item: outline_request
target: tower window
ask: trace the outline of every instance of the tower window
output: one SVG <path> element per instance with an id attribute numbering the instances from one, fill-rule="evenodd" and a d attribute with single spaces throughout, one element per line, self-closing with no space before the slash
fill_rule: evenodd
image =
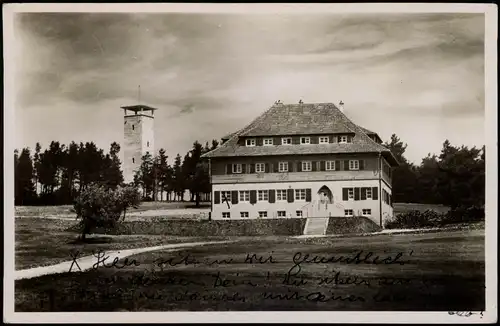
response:
<path id="1" fill-rule="evenodd" d="M 132 125 L 132 130 L 136 130 L 135 129 L 134 127 L 136 126 Z"/>
<path id="2" fill-rule="evenodd" d="M 147 147 L 149 147 L 149 143 L 150 144 L 148 140 L 147 145 Z"/>
<path id="3" fill-rule="evenodd" d="M 135 163 L 135 158 L 132 158 L 132 163 Z"/>

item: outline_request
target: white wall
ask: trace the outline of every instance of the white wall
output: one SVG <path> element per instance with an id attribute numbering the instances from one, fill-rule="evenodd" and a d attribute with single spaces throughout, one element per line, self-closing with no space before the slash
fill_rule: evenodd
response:
<path id="1" fill-rule="evenodd" d="M 124 132 L 123 157 L 122 168 L 125 182 L 132 182 L 135 172 L 139 167 L 141 163 L 141 157 L 148 151 L 154 156 L 154 119 L 143 115 L 138 114 L 136 115 L 129 115 L 124 117 Z M 147 144 L 148 140 L 150 142 L 148 148 Z"/>
<path id="2" fill-rule="evenodd" d="M 249 219 L 258 218 L 258 211 L 268 211 L 268 218 L 276 218 L 278 210 L 285 210 L 287 213 L 287 217 L 296 217 L 296 210 L 303 210 L 303 217 L 312 217 L 314 211 L 311 206 L 317 203 L 319 197 L 317 193 L 322 186 L 326 186 L 333 192 L 333 204 L 328 205 L 328 210 L 331 216 L 344 216 L 344 209 L 352 209 L 356 215 L 361 215 L 363 209 L 371 209 L 371 216 L 368 217 L 376 223 L 380 225 L 380 188 L 379 193 L 378 200 L 369 199 L 365 200 L 356 200 L 342 201 L 342 188 L 357 187 L 379 187 L 378 180 L 352 180 L 348 181 L 332 181 L 308 182 L 257 183 L 233 184 L 214 184 L 211 192 L 220 191 L 249 190 L 290 189 L 302 189 L 311 188 L 312 202 L 296 201 L 292 203 L 282 202 L 269 203 L 268 201 L 258 202 L 254 204 L 246 203 L 239 203 L 234 205 L 230 203 L 229 208 L 226 202 L 218 204 L 213 204 L 212 213 L 212 219 L 222 219 L 222 212 L 230 212 L 232 219 L 241 219 L 240 212 L 249 212 Z M 212 193 L 212 198 L 215 198 L 214 193 Z"/>

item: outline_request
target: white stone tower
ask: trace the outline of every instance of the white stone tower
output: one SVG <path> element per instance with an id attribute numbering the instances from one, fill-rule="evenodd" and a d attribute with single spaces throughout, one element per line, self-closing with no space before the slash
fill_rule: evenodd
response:
<path id="1" fill-rule="evenodd" d="M 128 183 L 133 181 L 135 172 L 141 164 L 141 157 L 148 152 L 152 155 L 155 155 L 154 146 L 154 111 L 158 109 L 142 105 L 136 105 L 132 106 L 125 106 L 121 107 L 124 111 L 124 145 L 123 147 L 124 157 L 122 165 L 123 171 L 124 181 Z"/>

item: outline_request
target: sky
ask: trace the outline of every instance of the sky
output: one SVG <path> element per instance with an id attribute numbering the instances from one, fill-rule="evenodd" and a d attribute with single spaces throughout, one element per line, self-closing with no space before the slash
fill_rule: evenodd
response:
<path id="1" fill-rule="evenodd" d="M 183 156 L 195 140 L 202 142 L 218 139 L 245 126 L 279 100 L 286 103 L 344 102 L 345 113 L 355 123 L 376 132 L 385 142 L 394 133 L 408 145 L 405 156 L 417 165 L 427 153 L 439 153 L 446 138 L 454 145 L 481 146 L 485 143 L 484 14 L 478 14 L 186 14 L 23 13 L 16 15 L 14 33 L 16 49 L 15 76 L 15 147 L 35 147 L 36 141 L 46 148 L 53 139 L 64 143 L 93 141 L 107 151 L 112 141 L 123 142 L 123 106 L 140 103 L 158 108 L 155 114 L 155 148 L 166 148 L 170 163 L 178 152 Z"/>

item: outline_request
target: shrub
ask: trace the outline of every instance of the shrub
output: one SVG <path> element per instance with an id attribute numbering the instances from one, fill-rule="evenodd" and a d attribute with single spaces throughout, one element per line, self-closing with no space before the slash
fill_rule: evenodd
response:
<path id="1" fill-rule="evenodd" d="M 441 224 L 463 223 L 468 222 L 475 222 L 480 221 L 485 219 L 485 213 L 484 208 L 476 207 L 459 207 L 461 208 L 456 208 L 448 212 L 444 217 Z"/>
<path id="2" fill-rule="evenodd" d="M 414 210 L 403 213 L 397 214 L 393 220 L 389 220 L 385 222 L 385 228 L 389 229 L 406 228 L 420 228 L 437 226 L 443 218 L 444 214 L 440 214 L 434 211 L 428 210 L 422 212 Z"/>
<path id="3" fill-rule="evenodd" d="M 473 207 L 463 208 L 458 208 L 451 210 L 446 213 L 438 213 L 431 210 L 427 210 L 423 212 L 414 210 L 402 213 L 396 215 L 395 219 L 386 222 L 384 226 L 388 229 L 405 228 L 414 228 L 437 227 L 450 224 L 474 222 L 484 220 L 484 208 Z"/>
<path id="4" fill-rule="evenodd" d="M 99 227 L 110 228 L 115 228 L 121 217 L 123 211 L 123 220 L 125 217 L 125 212 L 128 207 L 136 207 L 139 203 L 139 193 L 136 188 L 128 187 L 118 187 L 115 189 L 108 188 L 102 185 L 96 184 L 90 184 L 76 199 L 74 205 L 74 209 L 77 215 L 77 219 L 82 219 L 79 225 L 81 232 L 82 240 L 85 240 L 86 234 L 90 234 L 94 229 Z"/>

